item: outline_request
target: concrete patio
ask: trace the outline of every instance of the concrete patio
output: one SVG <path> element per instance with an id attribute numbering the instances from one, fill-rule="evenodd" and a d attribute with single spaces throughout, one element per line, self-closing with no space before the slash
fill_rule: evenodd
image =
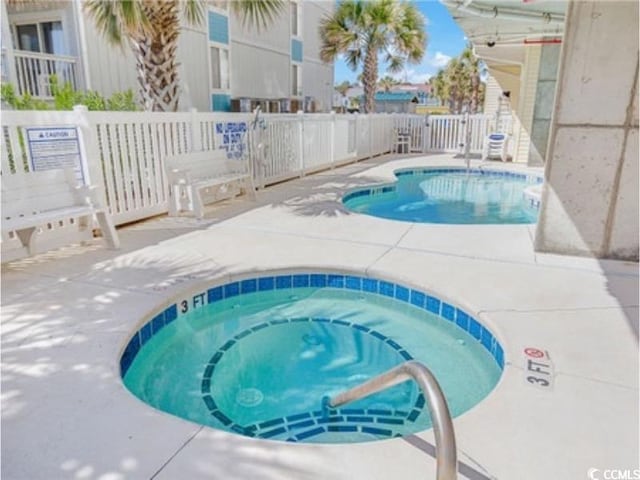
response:
<path id="1" fill-rule="evenodd" d="M 152 409 L 125 390 L 119 375 L 119 356 L 131 333 L 155 310 L 201 287 L 254 272 L 303 269 L 336 270 L 385 278 L 439 294 L 471 312 L 493 330 L 505 348 L 506 364 L 502 380 L 484 401 L 454 420 L 462 479 L 583 479 L 590 469 L 638 470 L 638 264 L 540 254 L 533 251 L 534 225 L 465 226 L 405 223 L 349 213 L 339 201 L 350 187 L 391 180 L 397 167 L 464 164 L 448 154 L 409 158 L 380 157 L 260 190 L 257 203 L 242 198 L 209 207 L 205 220 L 160 217 L 119 229 L 123 249 L 111 252 L 98 243 L 69 247 L 2 266 L 2 479 L 34 479 L 341 479 L 350 480 L 435 478 L 432 431 L 404 438 L 361 444 L 339 445 L 288 444 L 248 438 L 206 428 Z M 548 352 L 556 372 L 551 390 L 538 389 L 525 381 L 523 349 L 531 346 Z M 520 165 L 491 163 L 493 169 L 526 170 Z"/>

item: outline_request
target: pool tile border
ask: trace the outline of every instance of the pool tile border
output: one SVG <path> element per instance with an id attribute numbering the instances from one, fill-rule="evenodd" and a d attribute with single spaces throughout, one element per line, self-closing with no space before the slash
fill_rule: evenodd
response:
<path id="1" fill-rule="evenodd" d="M 492 356 L 501 370 L 504 370 L 504 351 L 502 346 L 488 328 L 469 313 L 433 295 L 389 281 L 349 274 L 323 273 L 312 272 L 308 273 L 280 274 L 255 277 L 215 286 L 195 294 L 189 298 L 172 304 L 143 325 L 133 334 L 120 356 L 120 374 L 124 377 L 139 351 L 151 338 L 180 316 L 208 304 L 250 293 L 295 288 L 299 286 L 317 288 L 335 288 L 375 294 L 391 298 L 427 311 L 440 317 L 445 321 L 453 323 L 468 333 L 482 345 Z M 268 324 L 253 326 L 254 329 L 265 328 Z M 274 320 L 283 323 L 290 320 Z"/>
<path id="2" fill-rule="evenodd" d="M 502 170 L 471 168 L 468 173 L 473 175 L 488 176 L 493 176 L 523 180 L 531 184 L 541 184 L 544 180 L 542 176 Z M 395 170 L 394 174 L 397 178 L 405 176 L 409 176 L 422 175 L 435 172 L 442 173 L 451 173 L 468 172 L 465 167 L 425 167 L 423 168 L 408 168 Z M 379 186 L 360 188 L 349 192 L 342 197 L 342 203 L 345 203 L 356 198 L 366 196 L 371 196 L 396 191 L 396 183 Z M 532 199 L 528 196 L 524 196 L 529 207 L 535 209 L 539 209 L 541 201 Z"/>

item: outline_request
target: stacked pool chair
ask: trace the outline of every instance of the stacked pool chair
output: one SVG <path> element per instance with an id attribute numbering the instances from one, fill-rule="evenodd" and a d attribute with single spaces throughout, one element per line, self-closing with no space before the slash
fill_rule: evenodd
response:
<path id="1" fill-rule="evenodd" d="M 507 160 L 508 143 L 509 137 L 507 133 L 490 133 L 485 139 L 483 149 L 482 160 L 484 161 L 490 158 L 500 158 L 505 163 Z"/>

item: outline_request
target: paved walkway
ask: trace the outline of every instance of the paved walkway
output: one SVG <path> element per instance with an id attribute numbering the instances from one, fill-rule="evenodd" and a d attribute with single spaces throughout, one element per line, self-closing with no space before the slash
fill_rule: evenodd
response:
<path id="1" fill-rule="evenodd" d="M 153 311 L 200 287 L 247 273 L 296 268 L 349 271 L 384 278 L 435 292 L 473 313 L 494 331 L 506 349 L 507 366 L 498 387 L 479 405 L 454 420 L 464 479 L 562 480 L 587 478 L 588 469 L 638 469 L 638 264 L 536 254 L 532 247 L 534 227 L 525 225 L 473 226 L 410 224 L 348 213 L 338 200 L 347 188 L 389 178 L 395 167 L 423 165 L 462 165 L 448 155 L 397 160 L 375 159 L 272 187 L 259 193 L 257 204 L 241 199 L 211 207 L 205 220 L 161 217 L 118 230 L 124 247 L 115 253 L 98 245 L 74 246 L 2 266 L 2 479 L 211 479 L 374 480 L 435 478 L 431 431 L 401 439 L 350 445 L 310 445 L 260 441 L 202 427 L 152 409 L 132 396 L 119 381 L 118 357 L 134 328 Z M 525 347 L 547 349 L 555 370 L 553 389 L 543 390 L 525 382 Z"/>

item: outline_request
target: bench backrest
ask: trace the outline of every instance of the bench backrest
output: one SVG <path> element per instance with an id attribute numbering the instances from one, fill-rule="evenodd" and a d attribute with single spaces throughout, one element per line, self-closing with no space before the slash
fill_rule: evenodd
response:
<path id="1" fill-rule="evenodd" d="M 28 215 L 62 208 L 88 204 L 85 200 L 76 189 L 77 182 L 73 171 L 68 169 L 55 169 L 22 174 L 2 175 L 2 218 L 9 218 L 20 215 Z"/>
<path id="2" fill-rule="evenodd" d="M 249 174 L 248 163 L 245 159 L 227 159 L 225 150 L 219 149 L 220 150 L 191 152 L 167 157 L 166 161 L 169 169 L 187 170 L 194 179 L 221 176 L 232 173 L 245 174 Z"/>

